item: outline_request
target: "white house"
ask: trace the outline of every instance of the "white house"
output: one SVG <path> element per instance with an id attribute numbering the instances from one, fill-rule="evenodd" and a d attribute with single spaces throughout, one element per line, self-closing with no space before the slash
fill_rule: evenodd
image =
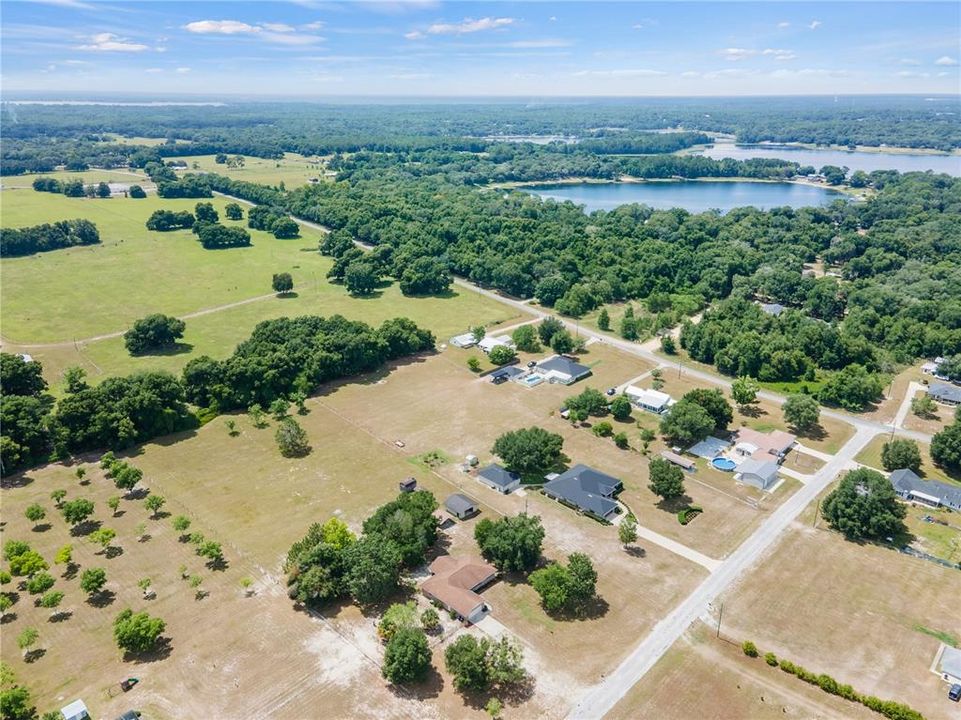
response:
<path id="1" fill-rule="evenodd" d="M 472 347 L 477 343 L 473 333 L 465 333 L 449 338 L 449 344 L 461 348 L 468 348 Z"/>
<path id="2" fill-rule="evenodd" d="M 90 716 L 87 708 L 85 704 L 82 700 L 76 700 L 61 709 L 61 714 L 65 720 L 90 720 Z"/>
<path id="3" fill-rule="evenodd" d="M 657 414 L 662 414 L 668 410 L 675 402 L 669 394 L 651 389 L 644 389 L 631 385 L 626 388 L 625 393 L 629 399 L 633 404 L 641 409 Z"/>
<path id="4" fill-rule="evenodd" d="M 938 669 L 942 679 L 950 683 L 961 683 L 961 649 L 943 645 L 938 663 Z"/>
<path id="5" fill-rule="evenodd" d="M 495 347 L 500 346 L 508 347 L 513 349 L 514 345 L 510 338 L 507 336 L 500 336 L 496 337 L 486 336 L 478 342 L 477 345 L 483 352 L 488 353 Z"/>

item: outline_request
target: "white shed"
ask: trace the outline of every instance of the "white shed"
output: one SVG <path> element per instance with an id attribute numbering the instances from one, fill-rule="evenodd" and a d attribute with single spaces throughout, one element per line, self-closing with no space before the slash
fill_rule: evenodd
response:
<path id="1" fill-rule="evenodd" d="M 90 716 L 87 708 L 84 702 L 78 699 L 65 706 L 60 711 L 64 720 L 90 720 Z"/>

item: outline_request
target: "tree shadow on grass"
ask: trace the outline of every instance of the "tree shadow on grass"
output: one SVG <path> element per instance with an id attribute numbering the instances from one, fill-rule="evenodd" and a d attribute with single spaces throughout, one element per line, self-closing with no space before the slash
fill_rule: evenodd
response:
<path id="1" fill-rule="evenodd" d="M 606 615 L 610 608 L 609 604 L 603 597 L 596 596 L 578 612 L 559 611 L 551 613 L 547 613 L 552 619 L 563 622 L 573 622 L 597 619 Z"/>
<path id="2" fill-rule="evenodd" d="M 383 291 L 379 289 L 376 289 L 368 293 L 349 293 L 349 297 L 352 299 L 361 300 L 373 300 L 380 299 L 383 295 Z"/>
<path id="3" fill-rule="evenodd" d="M 59 623 L 64 622 L 70 619 L 73 615 L 73 610 L 62 610 L 52 614 L 48 619 L 48 622 L 55 623 Z"/>
<path id="4" fill-rule="evenodd" d="M 276 298 L 281 300 L 294 299 L 298 298 L 299 294 L 295 291 L 288 291 L 290 292 L 276 294 Z"/>
<path id="5" fill-rule="evenodd" d="M 80 564 L 70 561 L 66 566 L 64 572 L 61 576 L 66 580 L 71 580 L 75 578 L 80 568 Z"/>
<path id="6" fill-rule="evenodd" d="M 17 488 L 24 487 L 34 482 L 33 478 L 25 474 L 16 474 L 0 479 L 0 488 Z"/>
<path id="7" fill-rule="evenodd" d="M 155 348 L 139 353 L 132 353 L 132 356 L 139 358 L 173 356 L 192 353 L 194 347 L 191 343 L 178 342 L 166 346 Z"/>
<path id="8" fill-rule="evenodd" d="M 70 531 L 70 535 L 74 537 L 82 537 L 90 534 L 100 528 L 102 524 L 100 520 L 86 520 L 73 526 Z"/>
<path id="9" fill-rule="evenodd" d="M 0 624 L 7 624 L 16 621 L 18 617 L 17 613 L 13 612 L 6 612 L 0 619 Z"/>
<path id="10" fill-rule="evenodd" d="M 636 545 L 632 545 L 625 548 L 625 552 L 632 557 L 638 558 L 642 558 L 646 557 L 646 549 L 642 547 Z"/>
<path id="11" fill-rule="evenodd" d="M 124 498 L 131 501 L 142 500 L 149 496 L 150 492 L 149 488 L 140 487 L 129 490 L 125 495 Z"/>
<path id="12" fill-rule="evenodd" d="M 118 546 L 113 546 L 111 545 L 106 548 L 104 552 L 104 556 L 108 559 L 112 559 L 120 556 L 124 554 L 123 548 Z"/>
<path id="13" fill-rule="evenodd" d="M 29 651 L 24 654 L 23 658 L 25 663 L 29 664 L 35 662 L 44 656 L 47 652 L 45 648 L 37 648 Z"/>
<path id="14" fill-rule="evenodd" d="M 660 500 L 655 504 L 658 509 L 666 511 L 675 514 L 692 504 L 693 500 L 685 493 L 684 495 L 672 498 L 664 498 Z"/>
<path id="15" fill-rule="evenodd" d="M 803 431 L 798 431 L 798 436 L 800 440 L 823 441 L 827 436 L 827 434 L 823 427 L 819 423 L 811 428 L 809 428 Z"/>
<path id="16" fill-rule="evenodd" d="M 432 664 L 428 669 L 427 673 L 421 681 L 414 683 L 399 685 L 389 684 L 388 688 L 391 692 L 399 697 L 406 698 L 412 697 L 417 700 L 422 701 L 437 698 L 443 690 L 445 685 L 444 679 Z"/>
<path id="17" fill-rule="evenodd" d="M 205 564 L 207 568 L 213 571 L 218 571 L 222 572 L 227 570 L 230 566 L 228 561 L 222 557 L 218 557 L 210 560 Z"/>
<path id="18" fill-rule="evenodd" d="M 737 408 L 741 415 L 755 419 L 768 414 L 761 406 L 755 404 L 752 404 Z"/>
<path id="19" fill-rule="evenodd" d="M 41 533 L 50 530 L 52 526 L 50 523 L 44 523 L 36 525 L 31 529 L 35 532 Z"/>
<path id="20" fill-rule="evenodd" d="M 114 602 L 116 598 L 116 594 L 112 590 L 104 589 L 87 597 L 87 603 L 90 605 L 97 608 L 103 608 L 108 606 Z"/>
<path id="21" fill-rule="evenodd" d="M 173 650 L 173 646 L 170 638 L 164 637 L 158 638 L 153 648 L 144 652 L 137 652 L 125 651 L 123 658 L 125 662 L 133 662 L 137 664 L 146 664 L 161 661 L 167 659 L 171 654 Z"/>

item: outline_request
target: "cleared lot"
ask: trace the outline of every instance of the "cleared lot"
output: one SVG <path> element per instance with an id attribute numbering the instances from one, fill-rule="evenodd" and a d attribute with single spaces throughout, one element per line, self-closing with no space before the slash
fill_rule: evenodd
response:
<path id="1" fill-rule="evenodd" d="M 961 573 L 878 546 L 852 544 L 830 530 L 811 528 L 811 517 L 803 516 L 775 551 L 723 598 L 723 632 L 731 638 L 753 640 L 763 650 L 769 650 L 815 672 L 824 672 L 862 692 L 908 703 L 929 718 L 956 718 L 957 706 L 946 699 L 947 687 L 928 670 L 940 641 L 920 629 L 959 635 L 961 628 L 958 600 L 961 595 Z"/>
<path id="2" fill-rule="evenodd" d="M 765 664 L 762 658 L 748 659 L 736 644 L 716 639 L 710 629 L 696 624 L 623 699 L 608 716 L 613 720 L 647 717 L 668 720 L 687 720 L 691 718 L 706 720 L 731 720 L 735 718 L 750 718 L 754 720 L 773 720 L 777 718 L 804 720 L 835 718 L 854 720 L 868 720 L 879 717 L 871 711 L 827 694 Z"/>

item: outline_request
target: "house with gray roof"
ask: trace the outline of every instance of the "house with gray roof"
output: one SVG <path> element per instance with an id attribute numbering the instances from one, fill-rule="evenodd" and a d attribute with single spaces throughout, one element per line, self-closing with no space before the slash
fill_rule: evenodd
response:
<path id="1" fill-rule="evenodd" d="M 944 680 L 950 683 L 961 683 L 961 650 L 947 645 L 943 645 L 938 662 L 938 670 Z"/>
<path id="2" fill-rule="evenodd" d="M 467 519 L 478 513 L 479 509 L 476 503 L 472 499 L 462 494 L 456 493 L 449 496 L 445 502 L 445 508 L 451 515 L 461 520 Z"/>
<path id="3" fill-rule="evenodd" d="M 961 404 L 961 387 L 946 383 L 934 383 L 928 389 L 927 394 L 937 402 L 948 405 L 955 406 Z"/>
<path id="4" fill-rule="evenodd" d="M 478 472 L 477 477 L 480 482 L 504 494 L 508 494 L 519 487 L 521 483 L 521 477 L 518 473 L 510 471 L 497 464 L 492 463 Z"/>
<path id="5" fill-rule="evenodd" d="M 550 480 L 543 488 L 544 494 L 585 513 L 604 520 L 609 520 L 617 511 L 616 495 L 624 488 L 620 480 L 585 465 L 579 464 Z"/>
<path id="6" fill-rule="evenodd" d="M 772 460 L 762 460 L 749 457 L 736 468 L 735 480 L 748 484 L 763 490 L 767 490 L 777 482 L 778 476 L 778 464 Z"/>
<path id="7" fill-rule="evenodd" d="M 920 477 L 910 469 L 900 469 L 890 473 L 889 478 L 895 491 L 901 498 L 910 502 L 916 502 L 933 507 L 946 507 L 961 512 L 961 487 L 938 481 L 926 480 Z"/>
<path id="8" fill-rule="evenodd" d="M 569 385 L 591 375 L 591 368 L 578 363 L 568 357 L 561 355 L 557 355 L 537 363 L 535 372 L 551 382 Z"/>

